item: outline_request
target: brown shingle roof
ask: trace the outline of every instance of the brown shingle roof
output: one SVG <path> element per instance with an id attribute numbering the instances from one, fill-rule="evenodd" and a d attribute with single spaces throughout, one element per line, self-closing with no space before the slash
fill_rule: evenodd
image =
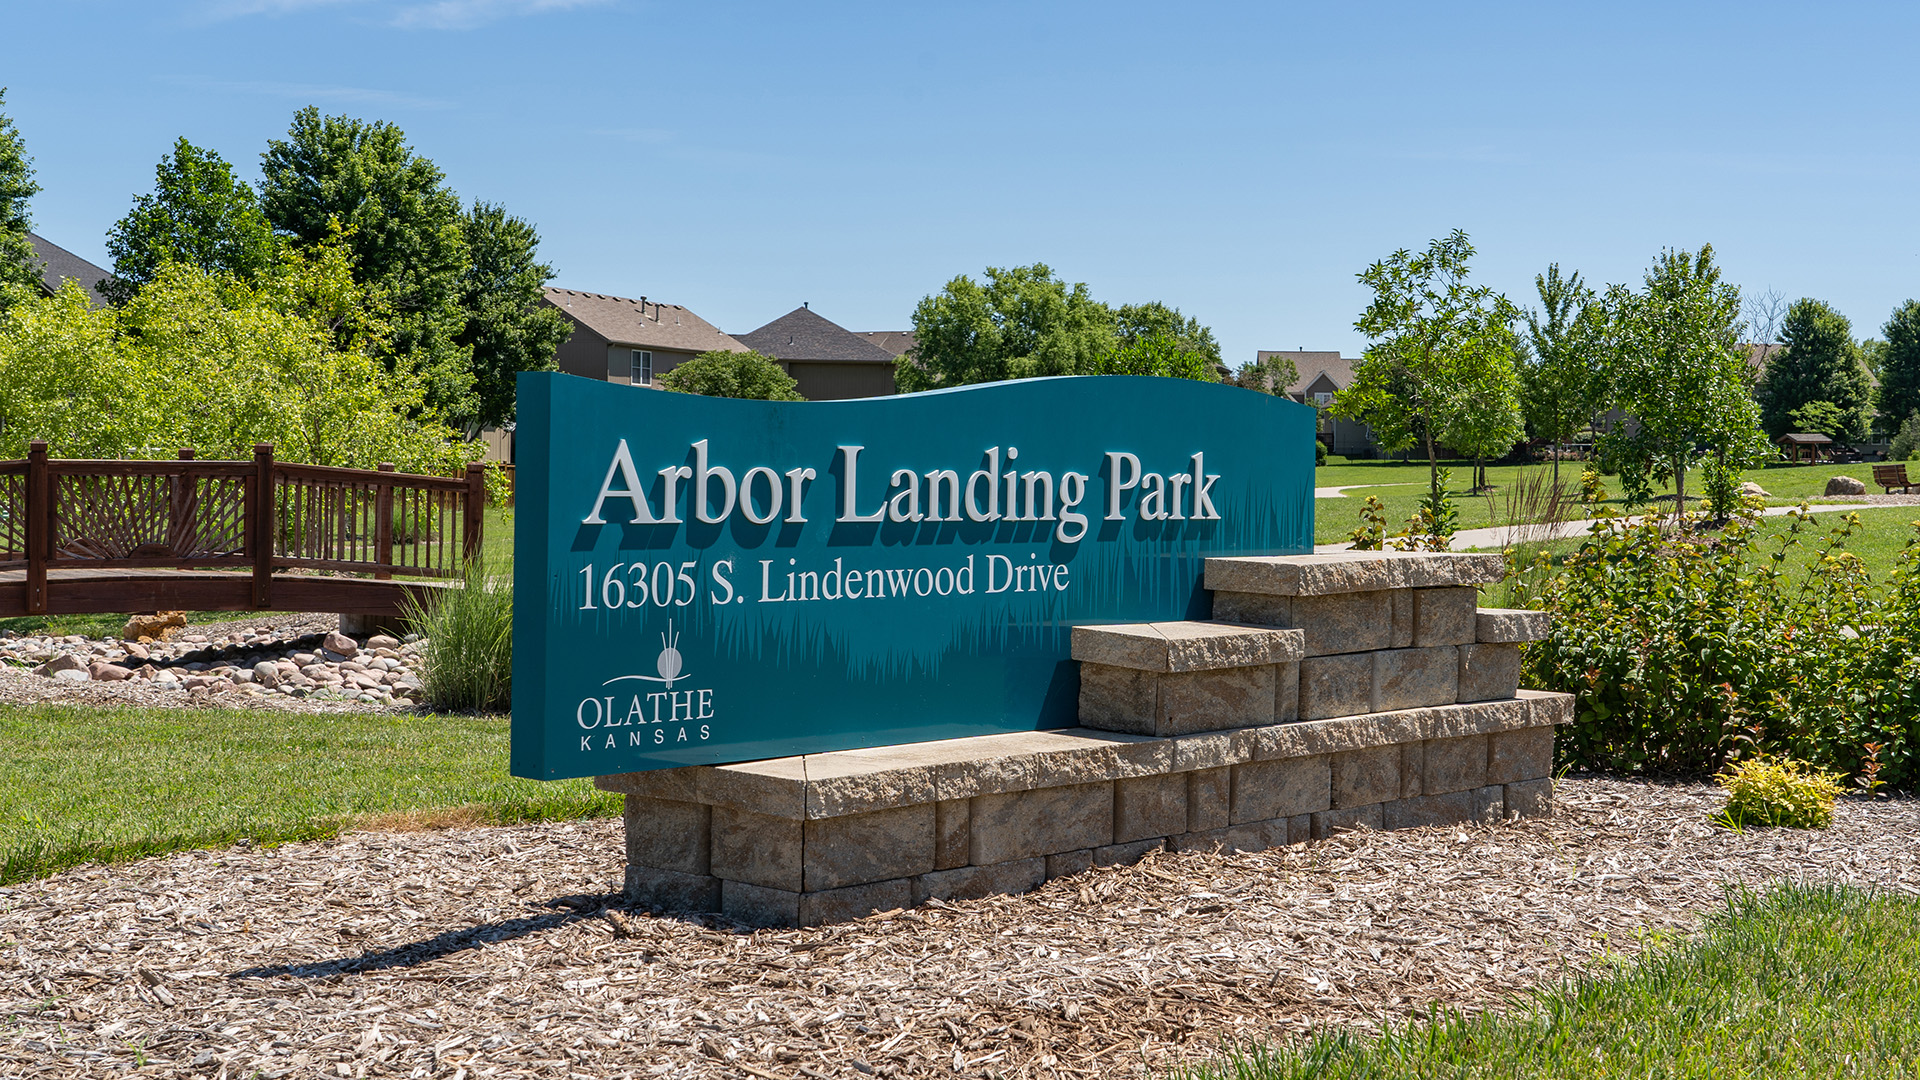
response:
<path id="1" fill-rule="evenodd" d="M 105 298 L 98 293 L 97 286 L 101 281 L 113 277 L 109 272 L 29 231 L 27 238 L 36 258 L 41 264 L 42 285 L 48 296 L 57 293 L 64 279 L 71 278 L 79 282 L 95 306 L 106 306 Z"/>
<path id="2" fill-rule="evenodd" d="M 742 352 L 748 348 L 682 306 L 551 287 L 544 289 L 545 299 L 587 328 L 614 344 L 692 352 L 723 351 Z"/>
<path id="3" fill-rule="evenodd" d="M 917 340 L 915 332 L 911 330 L 902 331 L 880 331 L 866 332 L 859 334 L 894 357 L 907 354 L 916 346 Z"/>
<path id="4" fill-rule="evenodd" d="M 862 336 L 850 332 L 803 306 L 753 331 L 737 335 L 737 339 L 756 351 L 787 361 L 810 361 L 892 363 L 894 355 Z"/>
<path id="5" fill-rule="evenodd" d="M 1349 387 L 1353 380 L 1353 367 L 1359 358 L 1345 358 L 1337 351 L 1279 350 L 1258 350 L 1256 359 L 1262 361 L 1275 356 L 1290 358 L 1296 366 L 1298 380 L 1286 388 L 1288 394 L 1301 394 L 1324 372 L 1339 390 Z"/>

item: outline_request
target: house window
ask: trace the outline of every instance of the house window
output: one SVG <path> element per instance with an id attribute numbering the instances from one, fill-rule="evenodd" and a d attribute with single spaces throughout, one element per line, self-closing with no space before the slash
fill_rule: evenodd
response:
<path id="1" fill-rule="evenodd" d="M 1333 394 L 1328 392 L 1317 392 L 1313 394 L 1314 404 L 1319 407 L 1327 407 L 1331 405 Z"/>
<path id="2" fill-rule="evenodd" d="M 634 350 L 631 353 L 630 384 L 638 386 L 650 386 L 652 379 L 652 359 L 650 351 Z"/>

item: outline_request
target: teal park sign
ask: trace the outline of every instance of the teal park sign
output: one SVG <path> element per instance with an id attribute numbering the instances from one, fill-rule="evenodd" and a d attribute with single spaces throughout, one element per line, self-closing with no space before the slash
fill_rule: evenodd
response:
<path id="1" fill-rule="evenodd" d="M 519 376 L 512 752 L 513 775 L 547 780 L 1074 725 L 1079 681 L 1068 651 L 1072 625 L 1205 617 L 1201 562 L 1207 555 L 1311 552 L 1314 409 L 1230 386 L 1169 379 L 1121 377 L 1031 379 L 898 397 L 781 404 L 656 392 L 552 373 Z"/>

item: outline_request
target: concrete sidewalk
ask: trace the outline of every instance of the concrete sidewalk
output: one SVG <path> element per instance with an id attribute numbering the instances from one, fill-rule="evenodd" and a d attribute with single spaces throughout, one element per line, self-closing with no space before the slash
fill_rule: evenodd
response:
<path id="1" fill-rule="evenodd" d="M 1557 523 L 1551 526 L 1541 525 L 1511 527 L 1505 526 L 1460 530 L 1452 538 L 1451 549 L 1457 551 L 1501 549 L 1520 537 L 1531 541 L 1576 538 L 1586 535 L 1594 523 L 1591 519 Z M 1824 504 L 1813 508 L 1815 513 L 1842 512 L 1885 508 L 1877 504 Z M 1761 516 L 1783 516 L 1797 510 L 1797 506 L 1776 506 L 1764 509 Z M 1350 550 L 1350 542 L 1326 545 L 1316 545 L 1315 552 L 1320 553 Z M 1628 525 L 1638 524 L 1647 519 L 1646 515 L 1610 519 Z"/>

